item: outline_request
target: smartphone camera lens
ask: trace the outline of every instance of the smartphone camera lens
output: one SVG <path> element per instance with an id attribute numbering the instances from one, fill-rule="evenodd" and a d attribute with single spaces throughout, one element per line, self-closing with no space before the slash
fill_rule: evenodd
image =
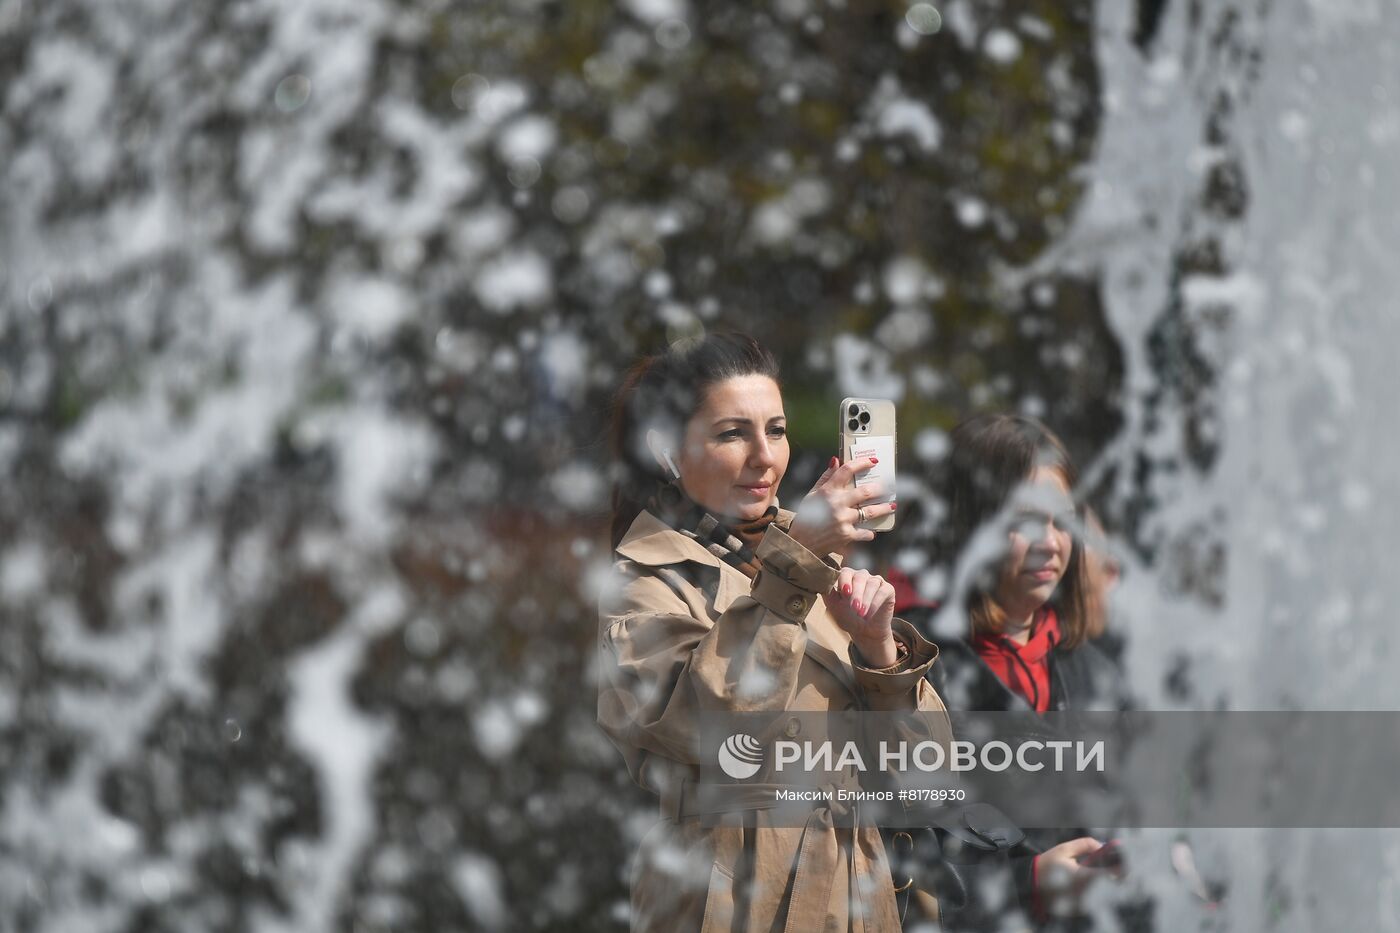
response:
<path id="1" fill-rule="evenodd" d="M 859 421 L 862 426 L 868 425 L 870 418 L 870 413 L 867 411 L 862 411 L 859 416 Z"/>
<path id="2" fill-rule="evenodd" d="M 853 418 L 858 414 L 859 410 L 859 406 L 853 403 L 849 407 L 848 411 L 848 415 Z"/>
<path id="3" fill-rule="evenodd" d="M 848 421 L 848 428 L 853 431 L 859 430 L 860 426 L 860 422 L 857 419 L 853 418 Z"/>

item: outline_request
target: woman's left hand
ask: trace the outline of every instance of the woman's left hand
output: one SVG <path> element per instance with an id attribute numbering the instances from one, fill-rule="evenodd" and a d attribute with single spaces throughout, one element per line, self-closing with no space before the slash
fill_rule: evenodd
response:
<path id="1" fill-rule="evenodd" d="M 823 600 L 840 627 L 850 634 L 853 643 L 868 666 L 875 668 L 887 667 L 897 662 L 897 649 L 892 632 L 892 625 L 895 596 L 895 588 L 881 577 L 862 570 L 842 568 L 833 589 L 823 594 Z"/>

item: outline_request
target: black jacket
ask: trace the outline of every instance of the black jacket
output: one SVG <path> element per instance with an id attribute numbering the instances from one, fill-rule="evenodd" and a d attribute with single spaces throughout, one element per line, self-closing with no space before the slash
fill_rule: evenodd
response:
<path id="1" fill-rule="evenodd" d="M 950 711 L 1030 711 L 1030 706 L 1020 695 L 1011 690 L 977 654 L 968 641 L 962 638 L 945 639 L 931 638 L 939 649 L 938 659 L 928 676 Z M 1120 710 L 1129 706 L 1119 670 L 1096 645 L 1087 642 L 1073 649 L 1054 648 L 1046 658 L 1049 667 L 1052 711 Z M 904 617 L 927 635 L 929 618 L 915 621 L 917 610 Z"/>
<path id="2" fill-rule="evenodd" d="M 951 714 L 956 735 L 958 712 L 1032 712 L 1029 703 L 1005 685 L 963 637 L 937 637 L 932 624 L 938 608 L 918 608 L 903 609 L 899 614 L 939 647 L 939 656 L 928 675 Z M 1118 667 L 1092 643 L 1085 643 L 1073 649 L 1054 648 L 1048 656 L 1052 711 L 1124 710 L 1129 708 L 1128 696 Z M 1025 840 L 1007 853 L 1008 884 L 1013 887 L 1023 908 L 1029 913 L 1033 886 L 1033 864 L 1035 856 L 1060 843 L 1089 834 L 1085 829 L 1027 830 Z M 953 930 L 988 930 L 1000 928 L 1000 911 L 978 903 L 975 894 L 965 909 L 947 918 L 944 925 Z M 1082 924 L 1072 919 L 1049 926 L 1054 929 L 1081 929 Z M 945 844 L 946 837 L 936 834 Z"/>

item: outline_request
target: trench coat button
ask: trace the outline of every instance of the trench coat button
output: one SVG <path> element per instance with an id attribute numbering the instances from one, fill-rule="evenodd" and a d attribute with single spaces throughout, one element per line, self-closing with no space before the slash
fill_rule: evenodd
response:
<path id="1" fill-rule="evenodd" d="M 798 735 L 801 730 L 801 725 L 799 720 L 795 717 L 788 720 L 784 728 L 784 733 L 788 738 L 792 738 Z"/>
<path id="2" fill-rule="evenodd" d="M 808 606 L 807 602 L 803 597 L 797 596 L 793 596 L 787 601 L 786 608 L 789 615 L 801 618 L 805 618 Z"/>

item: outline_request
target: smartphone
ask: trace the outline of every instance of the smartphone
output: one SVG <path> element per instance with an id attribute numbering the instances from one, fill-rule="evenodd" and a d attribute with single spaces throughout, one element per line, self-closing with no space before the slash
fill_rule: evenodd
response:
<path id="1" fill-rule="evenodd" d="M 1120 841 L 1116 840 L 1111 840 L 1099 848 L 1079 858 L 1078 862 L 1081 866 L 1109 869 L 1120 869 L 1123 865 L 1123 858 Z"/>
<path id="2" fill-rule="evenodd" d="M 878 461 L 877 465 L 854 478 L 854 485 L 858 487 L 876 481 L 884 488 L 881 496 L 863 504 L 868 505 L 887 502 L 895 496 L 896 466 L 896 410 L 893 402 L 885 399 L 849 398 L 842 400 L 839 415 L 839 435 L 840 461 L 844 463 L 874 456 Z M 891 531 L 895 526 L 897 513 L 887 513 L 860 526 L 879 532 Z"/>

